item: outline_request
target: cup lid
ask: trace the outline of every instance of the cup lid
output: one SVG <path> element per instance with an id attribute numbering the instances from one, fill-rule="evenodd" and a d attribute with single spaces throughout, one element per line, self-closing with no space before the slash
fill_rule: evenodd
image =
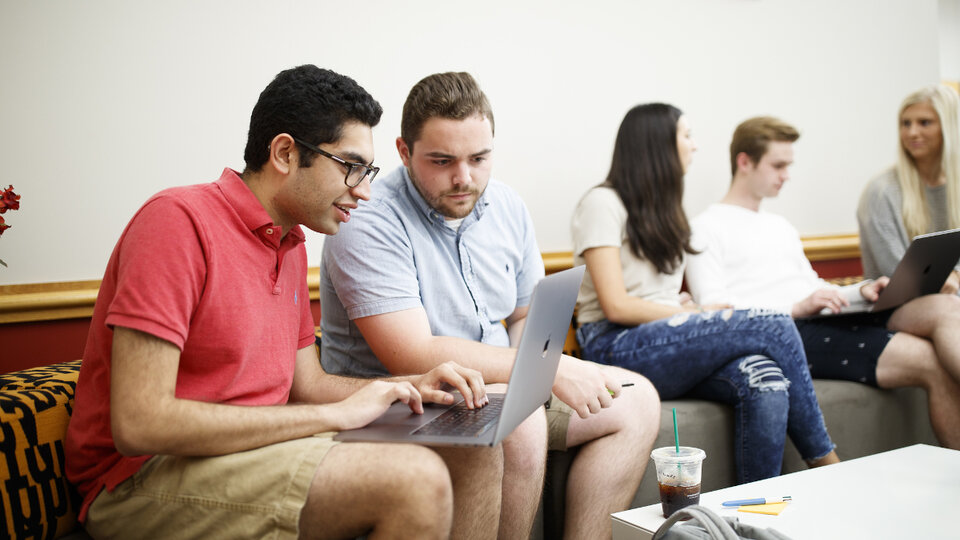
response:
<path id="1" fill-rule="evenodd" d="M 655 449 L 651 452 L 651 458 L 657 461 L 670 461 L 684 463 L 702 461 L 706 456 L 704 450 L 694 447 L 680 446 L 678 454 L 676 447 L 663 447 Z"/>

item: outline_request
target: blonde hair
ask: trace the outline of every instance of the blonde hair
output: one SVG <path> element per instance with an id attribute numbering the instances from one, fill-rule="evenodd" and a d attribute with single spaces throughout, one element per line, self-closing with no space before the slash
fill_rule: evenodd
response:
<path id="1" fill-rule="evenodd" d="M 940 84 L 925 87 L 907 96 L 902 103 L 897 116 L 898 129 L 903 112 L 909 107 L 921 103 L 928 103 L 933 107 L 939 118 L 942 136 L 941 159 L 941 172 L 946 178 L 947 210 L 950 228 L 960 227 L 960 156 L 958 128 L 958 115 L 960 111 L 958 93 L 947 85 Z M 913 159 L 900 141 L 896 168 L 897 176 L 902 194 L 902 212 L 904 224 L 909 237 L 930 232 L 930 217 L 927 210 L 925 190 Z"/>

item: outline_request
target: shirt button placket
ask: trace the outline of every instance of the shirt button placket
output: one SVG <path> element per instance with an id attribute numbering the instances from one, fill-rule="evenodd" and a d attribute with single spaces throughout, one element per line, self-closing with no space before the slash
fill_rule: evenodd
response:
<path id="1" fill-rule="evenodd" d="M 275 250 L 276 261 L 274 270 L 271 273 L 273 281 L 273 286 L 272 295 L 282 295 L 282 289 L 279 283 L 280 255 L 280 250 L 279 245 L 271 245 Z M 265 230 L 265 234 L 272 239 L 272 238 L 275 233 L 275 227 L 267 227 Z"/>
<path id="2" fill-rule="evenodd" d="M 485 322 L 488 319 L 485 306 L 481 305 L 476 284 L 475 274 L 472 267 L 472 262 L 461 235 L 458 242 L 458 250 L 460 258 L 462 276 L 474 303 L 477 316 L 477 323 L 479 327 L 482 341 L 486 338 L 487 328 Z"/>

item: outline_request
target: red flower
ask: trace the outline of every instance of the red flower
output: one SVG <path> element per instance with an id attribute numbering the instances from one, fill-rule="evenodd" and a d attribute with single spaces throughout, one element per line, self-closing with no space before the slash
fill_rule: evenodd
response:
<path id="1" fill-rule="evenodd" d="M 4 214 L 8 210 L 17 210 L 21 207 L 19 201 L 20 196 L 13 192 L 13 186 L 11 185 L 0 193 L 0 214 Z M 4 219 L 0 216 L 0 236 L 7 229 L 11 227 L 6 224 Z M 6 265 L 1 259 L 0 264 Z"/>
<path id="2" fill-rule="evenodd" d="M 18 210 L 20 206 L 19 200 L 21 196 L 13 192 L 13 186 L 9 184 L 9 187 L 4 189 L 0 197 L 0 214 L 4 213 L 8 210 Z"/>

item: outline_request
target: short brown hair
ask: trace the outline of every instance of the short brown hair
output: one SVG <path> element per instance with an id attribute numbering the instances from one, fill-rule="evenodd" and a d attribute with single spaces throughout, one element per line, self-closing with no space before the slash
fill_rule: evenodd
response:
<path id="1" fill-rule="evenodd" d="M 487 118 L 493 132 L 494 122 L 492 109 L 488 100 L 476 81 L 468 72 L 448 72 L 430 75 L 418 82 L 410 91 L 403 107 L 401 125 L 401 136 L 411 151 L 415 141 L 419 139 L 424 124 L 431 118 L 436 117 L 461 120 L 477 114 Z"/>
<path id="2" fill-rule="evenodd" d="M 791 125 L 774 117 L 765 116 L 748 119 L 737 126 L 730 145 L 731 173 L 735 176 L 737 169 L 737 156 L 743 151 L 754 163 L 758 163 L 766 152 L 771 141 L 784 142 L 795 142 L 800 135 L 797 129 Z"/>

